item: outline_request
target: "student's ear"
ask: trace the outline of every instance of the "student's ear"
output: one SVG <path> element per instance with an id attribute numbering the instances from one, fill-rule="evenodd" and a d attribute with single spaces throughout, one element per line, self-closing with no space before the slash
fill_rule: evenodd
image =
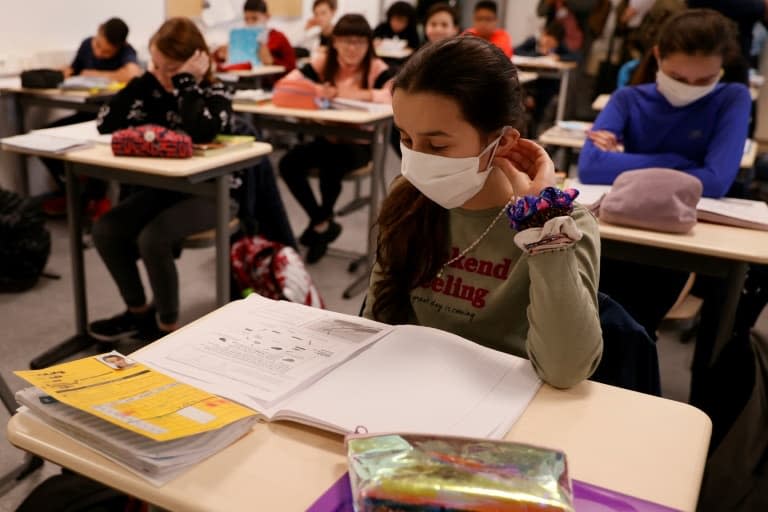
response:
<path id="1" fill-rule="evenodd" d="M 516 129 L 512 128 L 507 128 L 502 135 L 496 153 L 497 156 L 504 156 L 513 151 L 517 144 L 521 136 L 520 132 Z"/>

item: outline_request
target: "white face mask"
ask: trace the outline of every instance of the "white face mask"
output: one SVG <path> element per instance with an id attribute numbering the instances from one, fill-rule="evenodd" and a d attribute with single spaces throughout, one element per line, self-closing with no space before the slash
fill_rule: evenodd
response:
<path id="1" fill-rule="evenodd" d="M 694 86 L 677 81 L 659 69 L 656 78 L 658 92 L 663 95 L 672 106 L 677 107 L 683 107 L 692 103 L 706 96 L 712 92 L 719 83 L 719 79 L 711 84 L 700 86 Z"/>
<path id="2" fill-rule="evenodd" d="M 436 203 L 447 209 L 459 207 L 479 192 L 483 187 L 492 167 L 492 163 L 501 135 L 485 147 L 478 156 L 461 158 L 447 157 L 418 152 L 409 149 L 401 143 L 402 157 L 401 174 L 420 191 Z M 482 172 L 479 168 L 481 157 L 490 150 L 493 150 L 487 166 Z"/>

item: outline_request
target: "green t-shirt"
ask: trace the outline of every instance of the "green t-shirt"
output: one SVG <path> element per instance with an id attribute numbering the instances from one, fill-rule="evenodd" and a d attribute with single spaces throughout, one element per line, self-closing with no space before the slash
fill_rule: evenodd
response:
<path id="1" fill-rule="evenodd" d="M 420 286 L 410 292 L 410 322 L 448 331 L 488 347 L 530 359 L 541 378 L 556 387 L 569 387 L 590 376 L 596 367 L 602 353 L 602 341 L 597 302 L 597 288 L 599 277 L 599 236 L 597 223 L 593 216 L 578 204 L 572 215 L 584 236 L 580 241 L 566 248 L 532 256 L 525 255 L 512 241 L 516 232 L 510 228 L 506 217 L 502 217 L 479 244 L 464 257 L 444 269 L 443 274 L 426 285 Z M 458 255 L 481 235 L 500 210 L 495 209 L 476 211 L 452 209 L 449 214 L 451 258 Z M 372 317 L 373 295 L 371 286 L 364 315 Z M 372 282 L 379 278 L 377 265 L 372 276 Z"/>

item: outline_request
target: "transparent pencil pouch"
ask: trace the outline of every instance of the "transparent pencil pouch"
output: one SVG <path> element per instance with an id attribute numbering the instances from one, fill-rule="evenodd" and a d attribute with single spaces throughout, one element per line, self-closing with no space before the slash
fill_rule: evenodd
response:
<path id="1" fill-rule="evenodd" d="M 410 434 L 358 435 L 354 434 L 345 438 L 355 512 L 445 511 L 462 512 L 518 511 L 555 512 L 573 512 L 573 495 L 564 453 L 539 447 L 502 441 Z"/>

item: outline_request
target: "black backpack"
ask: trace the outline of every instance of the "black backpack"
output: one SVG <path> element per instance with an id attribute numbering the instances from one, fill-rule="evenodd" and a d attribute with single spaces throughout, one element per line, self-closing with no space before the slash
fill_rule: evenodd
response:
<path id="1" fill-rule="evenodd" d="M 62 473 L 48 478 L 36 487 L 16 510 L 16 512 L 139 512 L 144 508 L 141 502 L 97 482 L 65 469 Z"/>
<path id="2" fill-rule="evenodd" d="M 37 201 L 21 198 L 18 194 L 0 189 L 0 293 L 25 291 L 35 285 L 47 262 L 51 248 L 50 234 L 45 225 L 45 219 Z"/>

